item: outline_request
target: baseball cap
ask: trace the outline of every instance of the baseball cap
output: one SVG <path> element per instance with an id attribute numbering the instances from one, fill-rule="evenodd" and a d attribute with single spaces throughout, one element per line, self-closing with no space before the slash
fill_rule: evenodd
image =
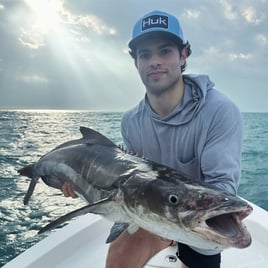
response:
<path id="1" fill-rule="evenodd" d="M 135 48 L 138 42 L 144 38 L 145 38 L 152 34 L 161 33 L 185 44 L 188 42 L 184 38 L 183 32 L 179 21 L 176 17 L 168 13 L 158 10 L 154 10 L 149 13 L 145 14 L 142 18 L 139 19 L 134 26 L 132 34 L 132 39 L 128 45 L 130 49 Z"/>

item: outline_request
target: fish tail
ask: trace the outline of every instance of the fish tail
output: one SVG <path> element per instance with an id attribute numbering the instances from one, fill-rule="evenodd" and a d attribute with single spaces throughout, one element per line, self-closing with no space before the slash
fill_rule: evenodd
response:
<path id="1" fill-rule="evenodd" d="M 34 176 L 33 173 L 34 167 L 33 169 L 34 165 L 35 164 L 30 164 L 32 165 L 28 165 L 22 168 L 17 171 L 20 175 L 25 176 L 31 178 L 35 177 Z"/>

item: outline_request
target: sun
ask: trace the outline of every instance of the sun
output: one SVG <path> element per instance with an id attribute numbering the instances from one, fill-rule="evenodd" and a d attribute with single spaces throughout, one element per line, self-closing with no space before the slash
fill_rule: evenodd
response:
<path id="1" fill-rule="evenodd" d="M 39 31 L 44 32 L 42 33 L 47 33 L 52 30 L 56 30 L 60 25 L 61 20 L 60 19 L 60 12 L 62 11 L 63 7 L 63 1 L 61 0 L 25 0 L 25 2 L 31 9 L 32 10 L 35 27 L 39 29 Z"/>

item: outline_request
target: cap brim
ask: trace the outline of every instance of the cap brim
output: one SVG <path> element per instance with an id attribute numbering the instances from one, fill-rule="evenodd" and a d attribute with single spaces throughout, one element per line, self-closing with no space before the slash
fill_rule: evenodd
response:
<path id="1" fill-rule="evenodd" d="M 155 38 L 164 39 L 168 39 L 174 41 L 174 42 L 183 44 L 183 40 L 177 36 L 171 33 L 159 30 L 159 31 L 148 32 L 144 33 L 133 39 L 128 43 L 129 48 L 133 50 L 134 49 L 137 47 L 139 42 L 149 39 L 157 39 Z"/>

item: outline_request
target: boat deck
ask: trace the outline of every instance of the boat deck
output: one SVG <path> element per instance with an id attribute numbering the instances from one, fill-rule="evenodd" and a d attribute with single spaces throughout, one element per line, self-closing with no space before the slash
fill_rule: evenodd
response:
<path id="1" fill-rule="evenodd" d="M 72 222 L 63 228 L 54 232 L 49 236 L 32 247 L 4 266 L 3 268 L 45 268 L 49 267 L 66 268 L 77 267 L 81 268 L 85 267 L 104 268 L 108 245 L 104 244 L 113 223 L 109 222 L 98 216 L 90 214 L 82 216 Z M 235 249 L 233 248 L 225 250 L 222 255 L 222 268 L 268 268 L 268 212 L 252 204 L 254 211 L 245 221 L 248 228 L 252 235 L 253 240 L 251 246 L 245 249 Z M 146 267 L 179 268 L 179 261 L 176 256 L 176 247 L 169 247 L 158 254 L 150 260 Z"/>

